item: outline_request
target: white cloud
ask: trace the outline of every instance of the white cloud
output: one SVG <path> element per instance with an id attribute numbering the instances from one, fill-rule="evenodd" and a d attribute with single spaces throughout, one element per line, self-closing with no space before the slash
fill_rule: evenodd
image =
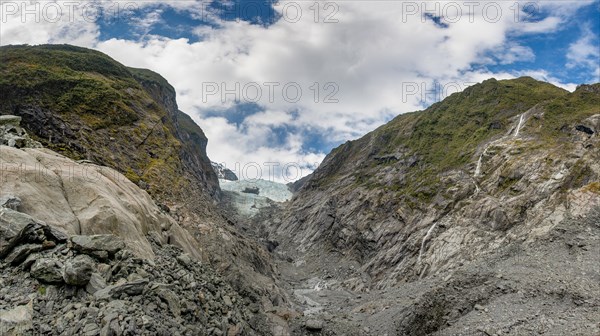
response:
<path id="1" fill-rule="evenodd" d="M 580 67 L 588 70 L 590 74 L 590 81 L 595 82 L 600 81 L 600 42 L 598 38 L 591 30 L 588 26 L 584 26 L 582 34 L 578 40 L 569 45 L 567 56 L 567 68 L 571 69 Z"/>
<path id="2" fill-rule="evenodd" d="M 94 45 L 99 36 L 99 31 L 95 21 L 97 12 L 85 7 L 85 3 L 78 3 L 66 1 L 33 2 L 27 1 L 1 1 L 0 6 L 0 41 L 1 45 L 16 44 L 22 44 L 67 43 L 88 46 Z"/>
<path id="3" fill-rule="evenodd" d="M 71 43 L 95 47 L 127 65 L 152 69 L 166 77 L 176 87 L 180 108 L 191 115 L 205 131 L 209 139 L 208 151 L 211 159 L 231 165 L 253 162 L 301 163 L 305 168 L 321 160 L 325 154 L 306 149 L 307 133 L 320 132 L 327 141 L 341 141 L 358 137 L 387 121 L 394 115 L 422 108 L 425 101 L 430 101 L 435 82 L 441 83 L 444 92 L 455 92 L 489 77 L 510 78 L 517 73 L 492 73 L 482 70 L 473 70 L 471 65 L 485 63 L 490 52 L 498 51 L 496 62 L 510 63 L 521 60 L 532 60 L 535 56 L 531 49 L 513 43 L 508 35 L 553 32 L 564 20 L 565 14 L 578 4 L 566 9 L 560 5 L 541 5 L 550 15 L 540 22 L 526 23 L 515 20 L 515 10 L 521 15 L 527 15 L 512 2 L 481 2 L 472 12 L 460 2 L 459 20 L 446 1 L 436 7 L 421 8 L 421 2 L 374 2 L 360 1 L 337 2 L 338 8 L 321 6 L 316 17 L 314 3 L 282 1 L 275 8 L 283 15 L 286 7 L 288 14 L 271 26 L 265 27 L 244 22 L 221 22 L 203 6 L 191 1 L 173 1 L 162 5 L 193 12 L 220 24 L 218 29 L 198 27 L 193 30 L 202 39 L 193 43 L 188 40 L 149 36 L 139 41 L 113 39 L 101 42 L 97 40 L 97 26 L 85 25 L 85 39 Z M 262 95 L 256 101 L 265 111 L 248 116 L 237 125 L 218 115 L 239 100 L 244 101 L 254 97 L 255 87 L 260 88 Z M 23 42 L 40 43 L 52 40 L 67 25 L 39 26 L 31 24 L 25 28 L 36 32 L 46 32 L 44 37 L 19 36 L 12 39 Z M 442 29 L 430 19 L 423 20 L 421 9 L 440 11 L 433 15 L 443 17 L 449 27 Z M 294 125 L 294 131 L 282 140 L 272 127 Z M 237 82 L 240 88 L 239 94 L 222 96 L 223 88 L 234 89 Z M 301 87 L 302 94 L 297 101 L 291 102 L 295 87 Z M 301 6 L 302 15 L 296 22 L 293 12 L 297 5 Z M 216 94 L 207 95 L 207 89 L 219 88 Z M 278 83 L 273 92 L 266 83 Z M 140 2 L 140 6 L 151 6 L 157 3 Z M 338 23 L 323 23 L 327 19 L 336 19 Z M 5 44 L 5 30 L 2 26 L 2 43 Z M 533 75 L 551 78 L 541 72 Z M 19 29 L 19 24 L 13 22 L 13 29 Z M 501 15 L 494 14 L 499 5 Z M 280 139 L 282 143 L 273 143 L 274 138 Z M 287 85 L 288 95 L 282 90 Z"/>

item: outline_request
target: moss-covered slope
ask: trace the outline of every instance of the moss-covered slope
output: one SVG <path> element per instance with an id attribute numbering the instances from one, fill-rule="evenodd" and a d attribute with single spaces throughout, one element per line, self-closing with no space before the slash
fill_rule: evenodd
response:
<path id="1" fill-rule="evenodd" d="M 51 149 L 74 159 L 85 159 L 115 168 L 125 174 L 128 178 L 144 187 L 157 198 L 168 202 L 186 198 L 185 193 L 215 195 L 218 191 L 218 182 L 206 154 L 206 138 L 201 130 L 189 117 L 178 110 L 175 100 L 175 91 L 163 77 L 148 70 L 125 67 L 104 54 L 88 49 L 65 45 L 43 45 L 39 46 L 8 46 L 0 48 L 0 114 L 12 114 L 22 116 L 24 126 L 38 140 Z"/>
<path id="2" fill-rule="evenodd" d="M 345 143 L 332 151 L 308 184 L 309 188 L 322 188 L 342 177 L 351 176 L 356 184 L 370 188 L 384 188 L 398 193 L 399 197 L 408 198 L 418 201 L 427 201 L 438 192 L 440 178 L 443 173 L 455 169 L 471 170 L 475 155 L 479 154 L 485 144 L 513 130 L 521 114 L 535 107 L 544 112 L 542 118 L 534 118 L 528 122 L 528 127 L 538 138 L 536 143 L 550 147 L 561 140 L 560 133 L 575 127 L 576 123 L 600 111 L 600 102 L 597 92 L 600 84 L 583 87 L 573 93 L 529 77 L 522 77 L 514 80 L 500 80 L 490 79 L 454 94 L 425 110 L 401 115 L 358 140 Z M 398 165 L 400 159 L 406 166 L 402 178 L 383 181 L 374 173 L 388 166 Z"/>

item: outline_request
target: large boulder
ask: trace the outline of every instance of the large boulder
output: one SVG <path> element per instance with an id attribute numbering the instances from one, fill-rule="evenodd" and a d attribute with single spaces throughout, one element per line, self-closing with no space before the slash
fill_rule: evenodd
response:
<path id="1" fill-rule="evenodd" d="M 112 234 L 102 234 L 100 235 L 92 235 L 88 236 L 80 235 L 73 236 L 71 239 L 73 249 L 79 252 L 95 256 L 99 256 L 105 251 L 108 256 L 112 256 L 125 247 L 123 240 Z"/>
<path id="2" fill-rule="evenodd" d="M 35 262 L 31 267 L 30 273 L 32 277 L 46 283 L 63 283 L 63 264 L 59 261 L 54 259 L 48 258 L 42 258 L 35 261 Z"/>
<path id="3" fill-rule="evenodd" d="M 67 234 L 56 228 L 37 220 L 26 214 L 6 208 L 0 208 L 0 258 L 8 258 L 9 254 L 13 256 L 9 262 L 13 263 L 16 259 L 18 263 L 23 260 L 15 256 L 14 249 L 18 248 L 22 256 L 26 258 L 28 254 L 39 250 L 28 250 L 20 245 L 41 244 L 48 241 L 56 243 L 63 243 L 67 241 Z"/>
<path id="4" fill-rule="evenodd" d="M 7 336 L 24 334 L 32 328 L 33 316 L 33 307 L 31 301 L 30 304 L 18 306 L 12 309 L 0 310 L 0 335 Z"/>
<path id="5" fill-rule="evenodd" d="M 65 264 L 63 276 L 65 283 L 76 286 L 84 286 L 89 283 L 91 277 L 94 270 L 95 263 L 89 256 L 85 255 L 79 255 L 74 258 L 70 260 L 68 260 Z"/>

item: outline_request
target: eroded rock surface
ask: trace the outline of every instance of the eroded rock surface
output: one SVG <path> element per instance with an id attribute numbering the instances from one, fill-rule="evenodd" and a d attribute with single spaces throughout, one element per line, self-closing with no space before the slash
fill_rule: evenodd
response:
<path id="1" fill-rule="evenodd" d="M 18 195 L 20 202 L 19 208 L 21 212 L 35 218 L 52 227 L 60 228 L 70 235 L 84 235 L 112 234 L 121 238 L 131 250 L 140 256 L 153 258 L 153 252 L 145 236 L 149 231 L 155 231 L 164 236 L 169 237 L 192 255 L 199 256 L 198 245 L 191 236 L 181 229 L 173 219 L 159 209 L 149 195 L 119 173 L 109 168 L 85 163 L 81 164 L 46 149 L 19 149 L 1 146 L 0 166 L 4 180 L 0 190 L 0 195 L 9 190 L 11 195 Z M 103 236 L 75 238 L 84 240 L 83 244 L 75 244 L 82 249 L 93 249 L 93 244 Z M 1 216 L 19 216 L 4 209 Z M 116 249 L 110 249 L 108 253 L 115 253 Z"/>

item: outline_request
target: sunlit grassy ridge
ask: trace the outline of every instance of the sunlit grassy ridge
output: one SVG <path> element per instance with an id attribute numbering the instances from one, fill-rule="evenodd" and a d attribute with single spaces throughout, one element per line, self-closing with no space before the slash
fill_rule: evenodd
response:
<path id="1" fill-rule="evenodd" d="M 0 48 L 0 113 L 22 115 L 25 128 L 29 129 L 33 137 L 48 147 L 74 159 L 88 159 L 118 169 L 134 182 L 145 181 L 151 192 L 161 194 L 190 182 L 182 177 L 183 163 L 180 155 L 184 142 L 177 138 L 177 114 L 174 89 L 159 75 L 148 70 L 125 67 L 104 54 L 93 50 L 65 45 L 45 45 L 41 46 L 9 46 Z M 203 136 L 199 127 L 186 119 L 188 129 Z M 165 101 L 172 101 L 173 106 L 166 106 Z"/>
<path id="2" fill-rule="evenodd" d="M 600 112 L 600 103 L 597 92 L 581 90 L 571 93 L 548 83 L 537 81 L 528 76 L 516 79 L 499 81 L 491 79 L 454 94 L 422 111 L 401 115 L 362 138 L 345 144 L 333 150 L 322 169 L 317 171 L 311 184 L 319 188 L 325 187 L 342 175 L 351 174 L 358 185 L 372 189 L 376 188 L 394 192 L 400 197 L 418 201 L 427 201 L 445 186 L 440 185 L 440 176 L 451 170 L 469 170 L 476 156 L 485 144 L 508 133 L 514 127 L 520 115 L 535 106 L 544 112 L 543 118 L 528 120 L 528 129 L 537 138 L 527 146 L 551 146 L 560 140 L 561 128 L 573 127 L 575 123 Z M 402 177 L 395 184 L 383 183 L 376 175 L 385 165 L 398 165 L 397 158 L 401 158 L 406 166 Z M 348 162 L 355 162 L 353 169 L 348 170 Z M 599 83 L 590 87 L 598 89 Z"/>

